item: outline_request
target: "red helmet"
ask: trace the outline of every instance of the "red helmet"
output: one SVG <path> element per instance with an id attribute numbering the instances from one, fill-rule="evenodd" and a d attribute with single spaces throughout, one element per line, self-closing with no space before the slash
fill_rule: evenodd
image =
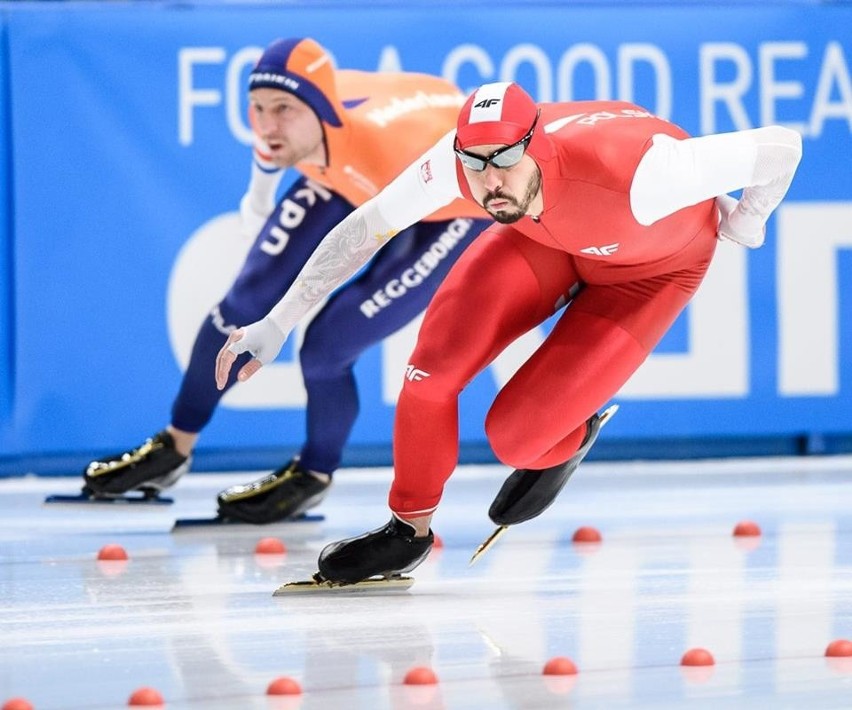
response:
<path id="1" fill-rule="evenodd" d="M 460 112 L 457 124 L 456 147 L 463 150 L 479 145 L 511 145 L 521 140 L 530 130 L 537 118 L 539 109 L 532 97 L 516 82 L 498 82 L 483 85 L 469 97 Z M 551 155 L 552 151 L 541 124 L 537 124 L 527 148 L 526 152 L 538 160 L 547 160 Z"/>

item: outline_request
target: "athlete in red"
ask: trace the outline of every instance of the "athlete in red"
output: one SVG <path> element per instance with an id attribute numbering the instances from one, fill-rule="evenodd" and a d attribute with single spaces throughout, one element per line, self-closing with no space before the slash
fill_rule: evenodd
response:
<path id="1" fill-rule="evenodd" d="M 410 223 L 460 195 L 483 206 L 497 222 L 480 235 L 457 262 L 429 305 L 397 405 L 394 439 L 394 479 L 390 493 L 391 523 L 375 532 L 329 546 L 320 556 L 320 574 L 331 581 L 354 582 L 372 575 L 405 572 L 420 563 L 431 545 L 430 520 L 458 458 L 458 396 L 462 389 L 510 343 L 566 306 L 550 335 L 498 394 L 485 419 L 488 439 L 498 459 L 517 469 L 489 511 L 496 523 L 509 524 L 534 517 L 551 503 L 562 484 L 553 487 L 554 475 L 564 482 L 593 443 L 601 422 L 596 412 L 620 389 L 651 352 L 698 289 L 713 256 L 718 235 L 752 247 L 762 244 L 765 223 L 788 189 L 802 153 L 799 134 L 777 126 L 697 138 L 637 106 L 623 102 L 597 101 L 537 105 L 516 83 L 482 85 L 464 104 L 456 127 L 377 196 L 347 218 L 327 236 L 289 292 L 264 319 L 232 334 L 217 361 L 217 382 L 224 382 L 237 353 L 250 352 L 256 357 L 239 370 L 243 380 L 276 355 L 287 334 L 316 301 L 360 266 L 381 244 Z M 739 201 L 725 194 L 745 187 Z"/>

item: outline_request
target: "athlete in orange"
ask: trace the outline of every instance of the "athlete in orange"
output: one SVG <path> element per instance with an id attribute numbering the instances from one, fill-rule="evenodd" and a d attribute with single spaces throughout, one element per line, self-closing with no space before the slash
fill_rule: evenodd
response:
<path id="1" fill-rule="evenodd" d="M 488 512 L 497 525 L 512 525 L 542 513 L 592 446 L 603 421 L 597 413 L 645 360 L 698 289 L 713 256 L 719 235 L 752 247 L 762 244 L 765 222 L 786 193 L 801 157 L 801 138 L 793 131 L 777 126 L 690 139 L 679 127 L 629 103 L 602 101 L 537 105 L 516 83 L 498 83 L 481 86 L 463 106 L 456 127 L 379 194 L 331 231 L 287 294 L 264 319 L 232 333 L 217 360 L 217 382 L 223 384 L 238 352 L 256 355 L 238 374 L 243 380 L 272 358 L 307 308 L 366 259 L 385 240 L 423 214 L 462 195 L 485 208 L 495 220 L 458 261 L 428 307 L 397 407 L 394 437 L 394 478 L 389 497 L 392 521 L 379 530 L 328 546 L 320 555 L 319 570 L 323 579 L 344 583 L 411 570 L 425 557 L 433 541 L 429 524 L 458 458 L 458 394 L 509 343 L 565 307 L 548 338 L 500 391 L 487 414 L 486 431 L 495 456 L 514 469 Z M 745 187 L 739 201 L 725 194 Z"/>
<path id="2" fill-rule="evenodd" d="M 201 325 L 168 427 L 135 449 L 91 463 L 85 472 L 85 491 L 98 497 L 118 496 L 130 490 L 156 491 L 172 484 L 189 468 L 191 454 L 202 428 L 209 422 L 222 395 L 235 379 L 218 388 L 211 377 L 216 355 L 228 336 L 238 325 L 262 318 L 284 294 L 324 236 L 350 212 L 376 194 L 453 126 L 466 97 L 455 87 L 438 77 L 411 73 L 376 73 L 334 69 L 326 51 L 312 39 L 277 40 L 268 46 L 249 76 L 250 111 L 257 141 L 249 189 L 241 203 L 242 222 L 255 241 L 234 284 Z M 360 408 L 352 367 L 360 354 L 421 314 L 457 256 L 489 222 L 483 208 L 459 198 L 432 208 L 401 231 L 393 246 L 377 255 L 358 277 L 339 290 L 322 308 L 308 327 L 299 354 L 307 395 L 307 439 L 298 456 L 262 480 L 225 490 L 218 498 L 220 516 L 261 524 L 297 516 L 320 502 L 327 491 Z M 276 201 L 276 192 L 285 169 L 292 166 L 301 174 L 281 199 Z"/>

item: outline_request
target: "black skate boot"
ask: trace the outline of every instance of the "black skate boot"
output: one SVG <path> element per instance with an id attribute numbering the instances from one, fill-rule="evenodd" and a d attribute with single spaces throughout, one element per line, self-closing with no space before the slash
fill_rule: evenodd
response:
<path id="1" fill-rule="evenodd" d="M 619 405 L 612 405 L 600 415 L 594 414 L 587 422 L 587 433 L 579 449 L 566 462 L 542 470 L 524 469 L 514 471 L 505 481 L 489 509 L 489 517 L 496 524 L 502 526 L 514 525 L 534 518 L 551 505 L 568 480 L 588 453 L 595 442 L 602 427 L 617 411 Z"/>
<path id="2" fill-rule="evenodd" d="M 130 491 L 142 491 L 146 497 L 155 497 L 164 489 L 173 485 L 190 467 L 192 458 L 183 456 L 176 451 L 172 435 L 164 430 L 147 440 L 137 448 L 130 451 L 113 455 L 90 463 L 84 472 L 85 483 L 82 493 L 99 498 L 112 498 L 119 497 Z"/>
<path id="3" fill-rule="evenodd" d="M 233 486 L 218 494 L 218 516 L 257 525 L 262 525 L 295 518 L 317 505 L 323 500 L 331 485 L 331 481 L 322 481 L 301 467 L 297 457 L 285 466 L 266 476 L 250 483 Z"/>
<path id="4" fill-rule="evenodd" d="M 333 543 L 325 547 L 320 554 L 318 565 L 319 571 L 315 578 L 318 582 L 325 581 L 341 584 L 353 584 L 375 576 L 392 578 L 414 569 L 426 558 L 434 543 L 434 535 L 431 529 L 426 537 L 415 537 L 415 530 L 412 526 L 393 516 L 388 524 L 383 527 L 356 537 Z"/>

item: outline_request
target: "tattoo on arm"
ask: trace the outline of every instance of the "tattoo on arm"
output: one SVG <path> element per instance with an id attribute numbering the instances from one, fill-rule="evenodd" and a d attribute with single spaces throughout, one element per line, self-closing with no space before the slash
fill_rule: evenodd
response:
<path id="1" fill-rule="evenodd" d="M 359 270 L 384 243 L 398 233 L 376 215 L 370 220 L 360 209 L 351 214 L 333 229 L 320 244 L 305 264 L 296 282 L 270 314 L 285 332 L 289 332 L 308 312 L 334 289 Z"/>

